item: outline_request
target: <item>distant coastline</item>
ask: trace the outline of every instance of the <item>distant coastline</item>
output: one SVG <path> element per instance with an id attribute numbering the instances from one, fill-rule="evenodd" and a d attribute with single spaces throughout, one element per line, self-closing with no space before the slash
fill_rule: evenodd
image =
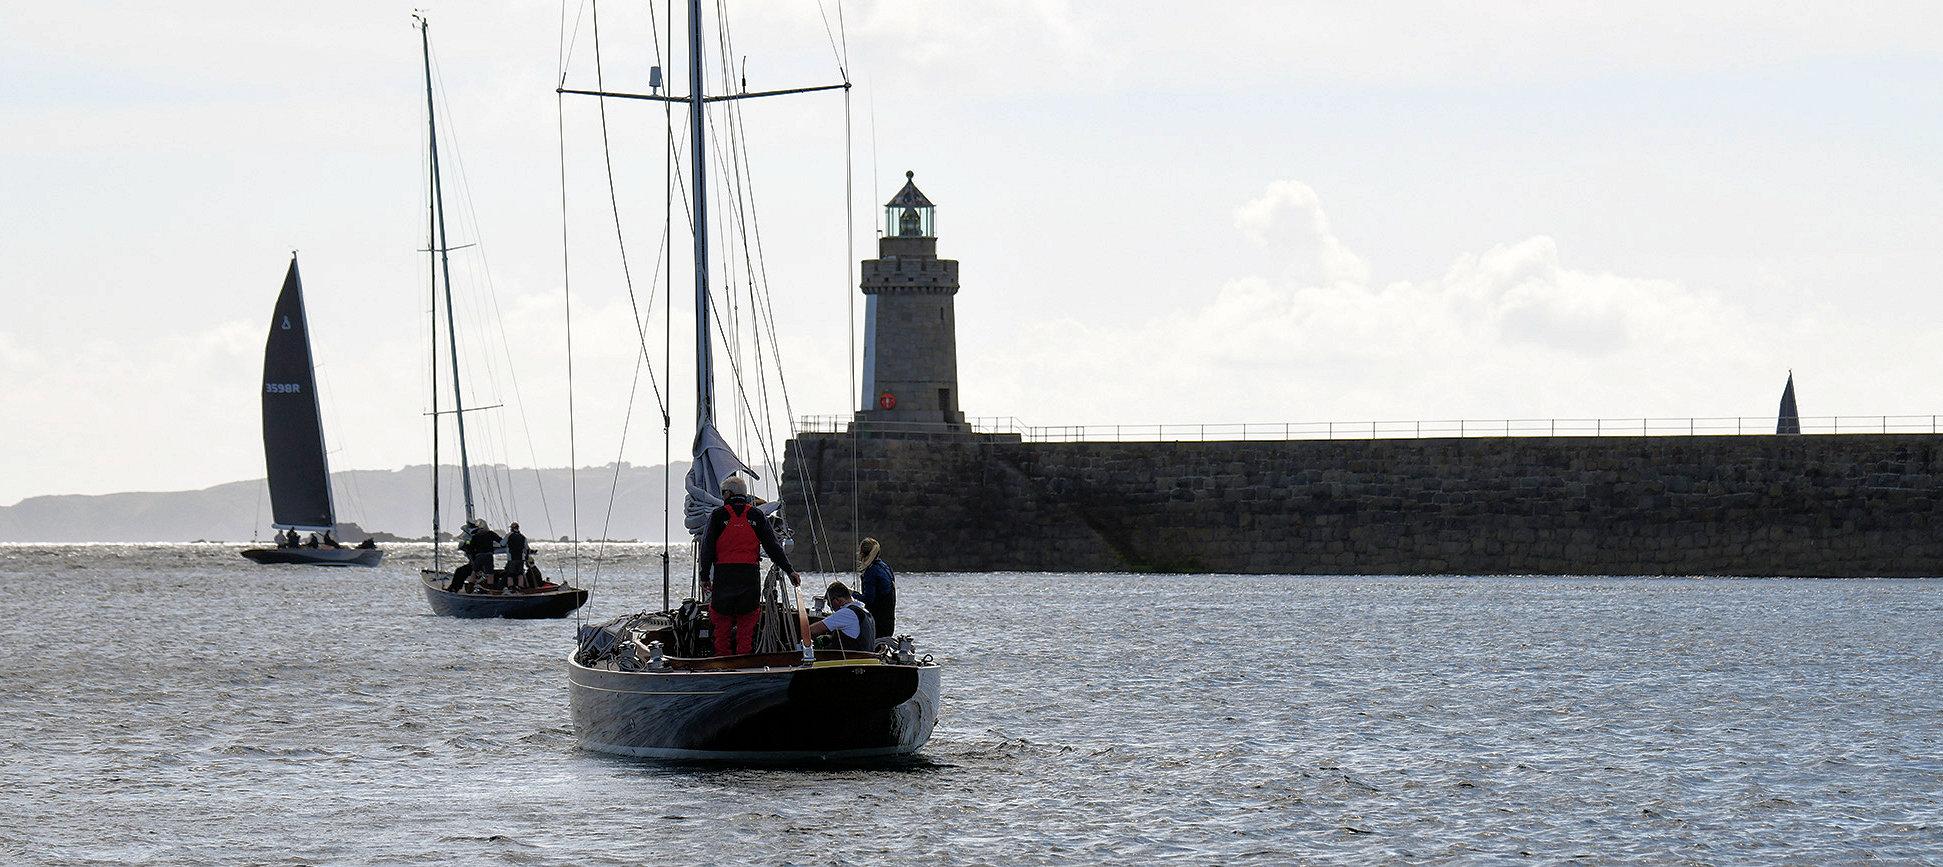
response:
<path id="1" fill-rule="evenodd" d="M 478 512 L 498 527 L 515 520 L 532 539 L 558 540 L 572 535 L 571 492 L 578 486 L 581 531 L 585 536 L 650 541 L 687 537 L 681 523 L 682 481 L 688 464 L 642 466 L 625 463 L 580 468 L 576 474 L 566 468 L 512 468 L 501 464 L 474 468 Z M 150 543 L 204 540 L 263 541 L 272 535 L 264 482 L 259 478 L 186 491 L 34 496 L 0 508 L 0 543 Z M 355 524 L 357 536 L 339 533 L 345 539 L 362 540 L 364 528 L 379 542 L 430 540 L 430 465 L 415 465 L 396 470 L 351 470 L 332 473 L 333 495 L 345 528 Z M 440 524 L 449 529 L 464 521 L 456 467 L 444 467 Z M 664 496 L 673 504 L 670 514 L 663 511 Z"/>

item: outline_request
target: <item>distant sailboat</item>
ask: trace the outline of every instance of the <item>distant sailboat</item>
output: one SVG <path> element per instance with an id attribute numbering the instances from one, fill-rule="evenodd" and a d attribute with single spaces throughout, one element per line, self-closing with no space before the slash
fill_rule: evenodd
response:
<path id="1" fill-rule="evenodd" d="M 432 433 L 432 514 L 433 568 L 420 570 L 421 584 L 429 606 L 437 615 L 471 619 L 492 618 L 533 619 L 565 617 L 586 603 L 589 591 L 567 585 L 547 583 L 536 589 L 490 591 L 477 584 L 468 592 L 461 582 L 455 590 L 454 572 L 444 569 L 440 559 L 439 448 L 439 417 L 447 413 L 453 415 L 457 432 L 465 515 L 468 526 L 477 518 L 466 435 L 464 395 L 459 382 L 460 371 L 456 322 L 453 313 L 449 253 L 452 248 L 446 232 L 429 41 L 429 23 L 421 13 L 413 15 L 421 32 L 427 102 L 430 186 L 427 252 L 431 255 Z M 438 360 L 439 295 L 442 286 L 451 369 L 453 410 L 440 411 L 438 393 Z M 508 562 L 500 577 L 524 574 L 526 565 Z"/>
<path id="2" fill-rule="evenodd" d="M 263 437 L 268 485 L 272 503 L 273 525 L 280 532 L 286 530 L 325 534 L 333 533 L 336 522 L 325 443 L 297 259 L 293 254 L 274 312 L 266 341 L 261 399 Z M 384 552 L 374 548 L 288 546 L 253 548 L 240 553 L 257 563 L 377 566 Z"/>
<path id="3" fill-rule="evenodd" d="M 1780 403 L 1776 434 L 1781 435 L 1797 435 L 1802 434 L 1794 385 L 1790 370 Z"/>

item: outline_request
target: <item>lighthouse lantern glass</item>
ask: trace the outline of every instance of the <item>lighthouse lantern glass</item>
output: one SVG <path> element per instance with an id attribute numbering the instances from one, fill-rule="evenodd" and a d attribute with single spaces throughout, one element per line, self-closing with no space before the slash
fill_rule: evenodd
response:
<path id="1" fill-rule="evenodd" d="M 935 237 L 935 207 L 927 206 L 912 207 L 892 205 L 885 208 L 883 232 L 887 237 Z"/>

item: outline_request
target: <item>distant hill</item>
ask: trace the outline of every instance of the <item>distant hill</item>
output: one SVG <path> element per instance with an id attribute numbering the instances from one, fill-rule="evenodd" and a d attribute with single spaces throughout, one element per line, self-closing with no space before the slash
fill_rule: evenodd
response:
<path id="1" fill-rule="evenodd" d="M 267 539 L 271 533 L 267 489 L 262 479 L 223 484 L 195 491 L 39 496 L 0 508 L 0 542 L 117 542 Z M 688 464 L 676 461 L 669 475 L 662 466 L 609 465 L 578 470 L 580 537 L 609 538 L 654 541 L 662 539 L 662 491 L 672 495 L 671 538 L 681 538 L 682 480 Z M 571 482 L 568 468 L 515 469 L 499 465 L 474 469 L 475 499 L 481 515 L 501 531 L 509 520 L 518 520 L 529 538 L 554 539 L 571 533 Z M 430 465 L 416 465 L 393 471 L 348 471 L 333 473 L 333 491 L 340 521 L 353 522 L 372 532 L 416 539 L 430 534 Z M 456 466 L 442 470 L 441 525 L 448 532 L 462 521 L 463 509 Z M 607 520 L 611 494 L 613 518 Z"/>

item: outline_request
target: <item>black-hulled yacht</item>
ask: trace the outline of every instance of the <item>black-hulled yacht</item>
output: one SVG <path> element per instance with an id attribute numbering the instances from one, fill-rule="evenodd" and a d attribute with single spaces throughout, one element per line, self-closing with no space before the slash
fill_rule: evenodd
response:
<path id="1" fill-rule="evenodd" d="M 293 253 L 272 317 L 265 346 L 261 402 L 263 440 L 274 527 L 281 537 L 284 531 L 308 532 L 329 540 L 337 527 L 326 449 L 298 261 Z M 374 547 L 280 544 L 274 547 L 252 547 L 240 554 L 256 563 L 337 566 L 378 566 L 384 552 Z"/>

